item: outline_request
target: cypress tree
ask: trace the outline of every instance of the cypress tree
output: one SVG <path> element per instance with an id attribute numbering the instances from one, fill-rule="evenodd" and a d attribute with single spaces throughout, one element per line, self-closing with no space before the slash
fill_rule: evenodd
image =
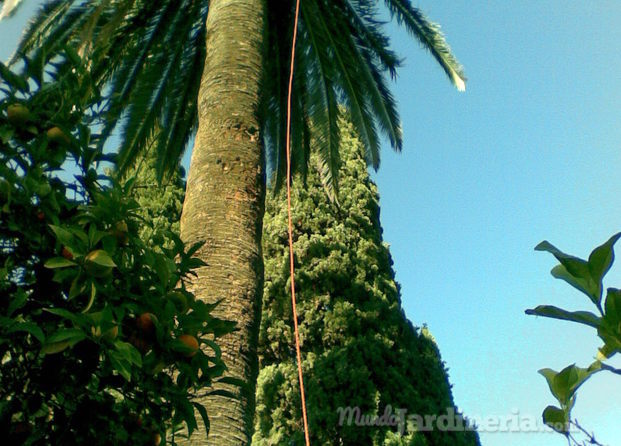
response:
<path id="1" fill-rule="evenodd" d="M 426 328 L 416 329 L 407 319 L 401 306 L 400 289 L 395 280 L 389 248 L 382 240 L 377 189 L 369 177 L 362 146 L 349 123 L 341 122 L 341 162 L 339 207 L 330 202 L 322 188 L 318 168 L 310 169 L 306 183 L 297 178 L 292 189 L 297 298 L 307 406 L 312 443 L 318 445 L 371 445 L 394 446 L 417 445 L 479 445 L 477 432 L 415 432 L 412 424 L 402 433 L 397 426 L 356 426 L 354 413 L 352 425 L 347 425 L 347 416 L 341 426 L 339 408 L 358 408 L 360 415 L 384 415 L 389 407 L 408 410 L 405 415 L 443 415 L 455 408 L 446 370 L 436 344 Z M 260 362 L 253 446 L 284 445 L 303 445 L 299 390 L 294 345 L 290 290 L 286 199 L 283 191 L 267 199 L 263 238 L 265 266 L 265 285 L 259 348 Z"/>
<path id="2" fill-rule="evenodd" d="M 133 179 L 134 183 L 131 192 L 138 205 L 136 211 L 139 216 L 144 219 L 146 224 L 140 228 L 139 235 L 144 242 L 154 247 L 160 246 L 164 240 L 158 233 L 171 231 L 179 237 L 180 229 L 179 223 L 185 190 L 184 170 L 181 166 L 160 182 L 157 177 L 156 168 L 156 154 L 149 152 L 144 157 L 136 166 L 128 171 L 126 178 Z"/>

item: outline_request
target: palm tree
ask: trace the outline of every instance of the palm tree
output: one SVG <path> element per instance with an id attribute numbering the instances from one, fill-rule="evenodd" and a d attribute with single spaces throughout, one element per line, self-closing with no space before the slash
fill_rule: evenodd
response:
<path id="1" fill-rule="evenodd" d="M 106 97 L 102 142 L 121 121 L 122 139 L 119 151 L 119 169 L 126 169 L 143 149 L 156 127 L 162 130 L 156 138 L 159 176 L 176 167 L 192 132 L 196 131 L 181 222 L 182 238 L 189 244 L 203 239 L 206 243 L 197 255 L 208 263 L 194 280 L 193 293 L 209 302 L 221 301 L 216 315 L 237 322 L 239 330 L 222 340 L 221 349 L 231 380 L 203 400 L 211 418 L 209 445 L 249 445 L 252 430 L 257 363 L 256 352 L 263 279 L 261 235 L 267 165 L 277 189 L 285 173 L 284 158 L 286 87 L 295 1 L 276 0 L 102 0 L 98 2 L 54 0 L 47 3 L 27 29 L 16 54 L 31 53 L 49 60 L 67 43 L 89 59 L 90 72 Z M 400 60 L 390 48 L 377 15 L 377 0 L 302 0 L 294 85 L 292 140 L 292 162 L 296 171 L 305 172 L 309 156 L 311 131 L 317 141 L 324 185 L 334 197 L 338 188 L 338 133 L 339 103 L 345 106 L 365 147 L 367 161 L 376 169 L 379 165 L 379 127 L 397 151 L 403 146 L 397 109 L 387 85 L 386 73 L 394 76 Z M 391 15 L 428 49 L 458 89 L 464 90 L 464 76 L 438 28 L 407 0 L 384 0 Z M 236 393 L 234 400 L 220 389 Z M 207 444 L 199 436 L 193 444 Z"/>

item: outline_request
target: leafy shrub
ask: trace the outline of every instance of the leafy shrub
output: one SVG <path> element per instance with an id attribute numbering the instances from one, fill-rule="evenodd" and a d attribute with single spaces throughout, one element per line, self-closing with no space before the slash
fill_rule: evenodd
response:
<path id="1" fill-rule="evenodd" d="M 570 311 L 549 305 L 541 305 L 533 309 L 526 310 L 527 314 L 575 322 L 594 328 L 603 342 L 597 354 L 596 360 L 585 369 L 572 364 L 559 372 L 547 368 L 539 371 L 546 379 L 551 392 L 558 402 L 559 406 L 550 405 L 543 411 L 543 420 L 551 428 L 567 437 L 570 444 L 580 444 L 571 431 L 572 425 L 588 438 L 583 444 L 598 444 L 593 435 L 584 430 L 576 421 L 571 419 L 571 413 L 576 401 L 576 392 L 590 377 L 599 372 L 606 371 L 621 375 L 621 370 L 615 369 L 606 361 L 621 351 L 621 289 L 607 288 L 605 300 L 603 300 L 603 280 L 614 261 L 614 246 L 621 236 L 619 232 L 603 244 L 593 250 L 587 260 L 581 259 L 564 253 L 545 240 L 534 249 L 551 253 L 560 263 L 552 269 L 551 274 L 556 278 L 561 279 L 587 296 L 596 311 Z"/>
<path id="2" fill-rule="evenodd" d="M 154 250 L 138 238 L 139 229 L 150 223 L 137 217 L 137 203 L 126 195 L 132 181 L 122 187 L 100 172 L 102 163 L 114 161 L 114 156 L 104 154 L 100 138 L 90 130 L 97 124 L 99 104 L 85 104 L 81 98 L 91 97 L 95 90 L 78 56 L 67 48 L 64 56 L 45 66 L 42 55 L 26 61 L 21 75 L 0 66 L 0 428 L 8 444 L 98 444 L 175 444 L 175 432 L 185 427 L 191 433 L 196 426 L 195 407 L 209 428 L 205 409 L 191 401 L 198 390 L 206 388 L 224 371 L 216 339 L 233 328 L 229 324 L 209 316 L 213 307 L 197 300 L 185 287 L 186 279 L 202 262 L 192 256 L 199 246 L 186 247 L 175 233 L 163 234 L 168 248 Z M 70 171 L 76 173 L 74 181 L 68 179 Z"/>

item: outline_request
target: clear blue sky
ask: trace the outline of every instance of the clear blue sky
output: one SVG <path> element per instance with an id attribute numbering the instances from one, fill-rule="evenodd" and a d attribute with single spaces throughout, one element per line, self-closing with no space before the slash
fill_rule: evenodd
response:
<path id="1" fill-rule="evenodd" d="M 544 367 L 560 369 L 574 362 L 588 366 L 599 343 L 592 330 L 566 323 L 525 316 L 524 310 L 546 302 L 570 309 L 589 309 L 585 298 L 548 274 L 555 261 L 550 255 L 532 251 L 537 243 L 546 238 L 563 250 L 583 257 L 621 227 L 621 2 L 614 0 L 586 1 L 513 1 L 419 0 L 415 3 L 442 25 L 450 43 L 466 70 L 469 80 L 466 93 L 455 92 L 434 60 L 404 33 L 391 25 L 394 46 L 406 60 L 394 89 L 400 105 L 406 143 L 400 156 L 385 148 L 380 172 L 374 176 L 379 186 L 385 240 L 390 243 L 406 312 L 416 325 L 427 321 L 450 371 L 455 400 L 467 415 L 508 417 L 516 412 L 539 419 L 544 406 L 555 403 L 537 369 Z M 574 413 L 583 425 L 596 432 L 599 440 L 612 446 L 621 444 L 621 380 L 601 374 L 581 389 Z M 547 433 L 480 433 L 484 446 L 566 446 L 561 435 Z M 26 7 L 14 18 L 0 23 L 0 59 L 7 60 L 27 16 L 37 1 L 26 0 Z M 621 287 L 621 266 L 610 271 L 608 285 Z"/>

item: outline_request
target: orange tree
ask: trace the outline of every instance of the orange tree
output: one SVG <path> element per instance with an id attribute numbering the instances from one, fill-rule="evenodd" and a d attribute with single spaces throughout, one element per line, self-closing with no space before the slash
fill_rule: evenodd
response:
<path id="1" fill-rule="evenodd" d="M 152 249 L 137 236 L 138 229 L 150 223 L 138 217 L 136 202 L 127 197 L 129 184 L 122 186 L 100 173 L 102 165 L 115 159 L 95 148 L 99 137 L 90 130 L 97 125 L 97 101 L 85 102 L 82 98 L 98 96 L 78 56 L 67 49 L 64 55 L 45 65 L 41 54 L 24 61 L 24 71 L 18 74 L 0 65 L 0 428 L 9 444 L 163 444 L 175 442 L 175 433 L 186 425 L 190 434 L 197 426 L 193 408 L 197 408 L 208 430 L 207 411 L 191 400 L 199 390 L 209 393 L 210 385 L 225 371 L 216 342 L 232 325 L 210 316 L 213 306 L 198 300 L 185 288 L 188 277 L 203 262 L 193 257 L 199 245 L 186 248 L 177 235 L 170 232 L 161 235 L 170 248 Z"/>

